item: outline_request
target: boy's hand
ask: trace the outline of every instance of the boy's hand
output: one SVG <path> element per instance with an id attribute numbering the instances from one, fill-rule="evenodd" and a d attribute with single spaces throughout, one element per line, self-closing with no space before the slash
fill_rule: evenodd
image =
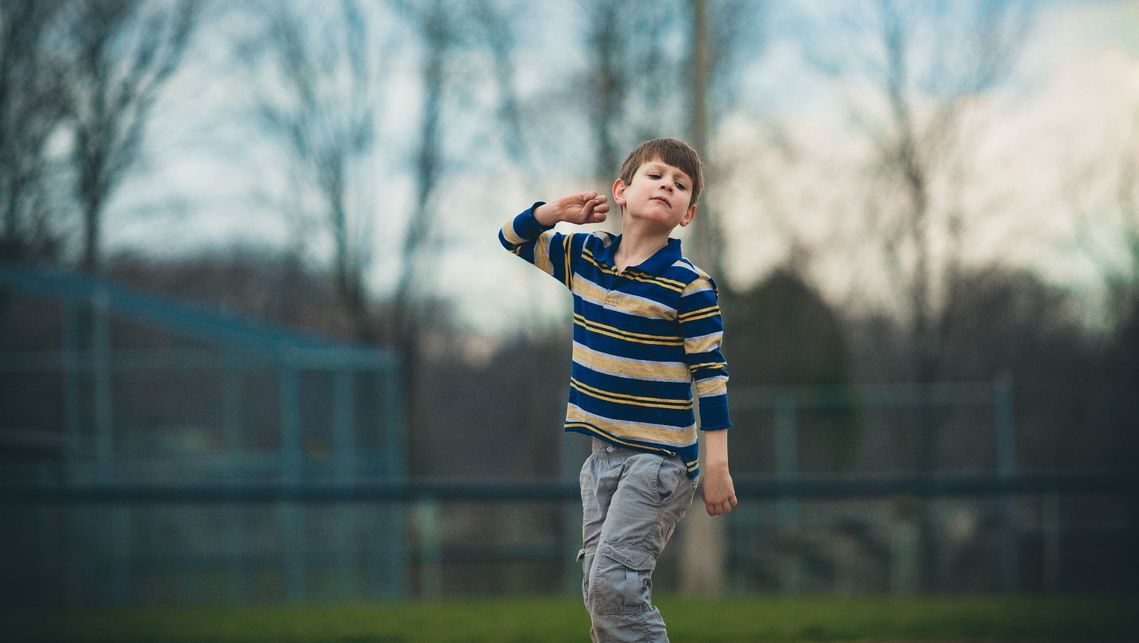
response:
<path id="1" fill-rule="evenodd" d="M 738 504 L 728 465 L 728 430 L 715 430 L 704 432 L 706 454 L 705 473 L 702 490 L 707 513 L 711 516 L 719 516 L 729 512 Z"/>
<path id="2" fill-rule="evenodd" d="M 726 467 L 715 467 L 705 472 L 702 490 L 704 494 L 704 509 L 708 512 L 708 516 L 722 516 L 730 511 L 738 502 L 736 498 L 736 486 L 731 484 L 731 474 Z"/>
<path id="3" fill-rule="evenodd" d="M 713 516 L 719 516 L 730 512 L 738 503 L 732 479 L 726 465 L 710 467 L 706 472 L 702 486 L 702 493 L 708 515 Z"/>
<path id="4" fill-rule="evenodd" d="M 561 221 L 577 224 L 599 223 L 605 220 L 609 207 L 606 197 L 595 192 L 584 192 L 566 196 L 540 206 L 534 211 L 534 215 L 539 224 L 545 226 L 551 226 Z"/>

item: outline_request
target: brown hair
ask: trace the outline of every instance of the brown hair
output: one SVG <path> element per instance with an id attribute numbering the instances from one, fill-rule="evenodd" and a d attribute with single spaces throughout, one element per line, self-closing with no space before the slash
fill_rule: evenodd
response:
<path id="1" fill-rule="evenodd" d="M 626 184 L 630 184 L 638 168 L 645 163 L 657 160 L 676 167 L 687 173 L 692 180 L 690 205 L 695 205 L 703 186 L 702 165 L 697 152 L 685 142 L 674 138 L 659 138 L 643 142 L 627 157 L 621 166 L 618 176 Z"/>

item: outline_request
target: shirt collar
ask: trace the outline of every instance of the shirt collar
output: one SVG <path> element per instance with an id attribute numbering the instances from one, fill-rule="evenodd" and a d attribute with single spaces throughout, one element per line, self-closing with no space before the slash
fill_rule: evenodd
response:
<path id="1" fill-rule="evenodd" d="M 659 276 L 674 263 L 682 257 L 680 240 L 675 238 L 669 238 L 666 245 L 640 264 L 629 268 L 655 276 Z M 614 256 L 622 237 L 618 235 L 594 257 L 608 266 L 615 267 Z"/>

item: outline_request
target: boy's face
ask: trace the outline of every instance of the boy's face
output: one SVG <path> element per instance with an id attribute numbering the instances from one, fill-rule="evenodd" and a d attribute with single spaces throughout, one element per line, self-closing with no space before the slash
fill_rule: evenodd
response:
<path id="1" fill-rule="evenodd" d="M 694 216 L 697 207 L 691 204 L 691 192 L 692 180 L 686 172 L 655 158 L 638 167 L 629 185 L 619 178 L 613 184 L 614 199 L 627 216 L 643 222 L 657 224 L 670 230 L 678 226 L 687 226 Z"/>

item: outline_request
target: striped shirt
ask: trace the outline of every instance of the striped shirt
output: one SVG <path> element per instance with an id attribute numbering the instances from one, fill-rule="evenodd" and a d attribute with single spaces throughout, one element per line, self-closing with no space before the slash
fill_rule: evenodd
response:
<path id="1" fill-rule="evenodd" d="M 573 350 L 565 430 L 594 436 L 612 444 L 683 458 L 691 478 L 699 475 L 697 429 L 692 390 L 697 394 L 701 430 L 714 430 L 730 428 L 726 389 L 729 374 L 720 349 L 723 329 L 716 285 L 707 274 L 681 255 L 680 241 L 674 238 L 645 262 L 618 272 L 613 257 L 622 237 L 605 232 L 561 234 L 539 224 L 533 214 L 541 201 L 503 225 L 498 237 L 503 246 L 561 282 L 573 293 Z"/>

